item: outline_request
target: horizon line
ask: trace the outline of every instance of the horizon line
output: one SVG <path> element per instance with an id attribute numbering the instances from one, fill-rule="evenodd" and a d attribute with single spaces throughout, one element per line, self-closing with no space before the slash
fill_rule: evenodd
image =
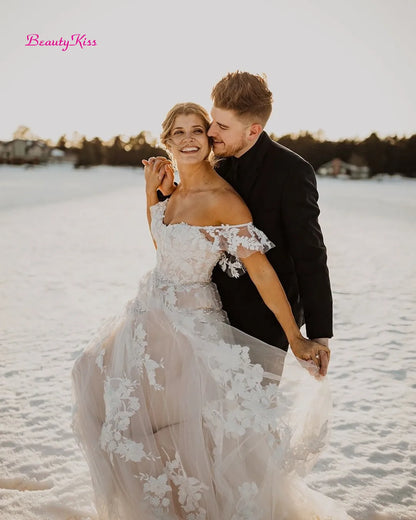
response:
<path id="1" fill-rule="evenodd" d="M 305 135 L 310 135 L 319 141 L 330 141 L 332 142 L 365 140 L 374 134 L 381 140 L 390 138 L 405 139 L 409 139 L 416 135 L 416 130 L 411 133 L 394 133 L 382 134 L 375 130 L 370 131 L 364 138 L 357 135 L 353 136 L 345 136 L 334 138 L 328 137 L 323 129 L 314 130 L 300 129 L 300 130 L 278 134 L 272 130 L 265 130 L 269 136 L 280 138 L 288 136 L 298 138 Z M 136 133 L 131 134 L 121 133 L 116 133 L 108 138 L 97 135 L 89 136 L 80 132 L 77 129 L 69 132 L 65 132 L 57 138 L 39 136 L 31 132 L 31 137 L 23 138 L 24 140 L 41 141 L 46 142 L 50 141 L 57 144 L 62 137 L 65 137 L 67 141 L 73 142 L 72 137 L 75 135 L 79 141 L 85 138 L 88 142 L 98 138 L 101 142 L 106 143 L 119 136 L 122 140 L 137 136 L 143 133 L 148 135 L 150 139 L 160 144 L 159 140 L 159 136 L 155 136 L 151 130 L 141 130 Z M 0 137 L 0 142 L 10 142 L 16 139 L 23 139 L 12 137 L 4 139 Z M 30 128 L 23 125 L 19 125 L 14 133 L 16 133 L 20 127 L 27 128 L 30 132 Z"/>

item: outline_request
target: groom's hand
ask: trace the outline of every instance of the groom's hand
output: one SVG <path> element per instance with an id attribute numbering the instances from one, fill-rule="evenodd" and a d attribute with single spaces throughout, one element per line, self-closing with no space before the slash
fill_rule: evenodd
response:
<path id="1" fill-rule="evenodd" d="M 301 360 L 312 363 L 313 369 L 310 366 L 308 369 L 313 376 L 325 376 L 327 372 L 327 368 L 330 356 L 330 351 L 327 346 L 314 340 L 306 339 L 301 335 L 293 339 L 290 343 L 291 348 L 295 356 Z"/>

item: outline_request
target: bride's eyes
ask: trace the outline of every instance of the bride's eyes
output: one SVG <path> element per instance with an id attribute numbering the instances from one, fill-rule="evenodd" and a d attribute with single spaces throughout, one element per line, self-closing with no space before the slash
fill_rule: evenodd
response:
<path id="1" fill-rule="evenodd" d="M 204 130 L 201 128 L 197 128 L 199 129 L 194 129 L 192 132 L 193 135 L 199 135 L 204 134 Z M 173 136 L 178 135 L 183 135 L 185 132 L 182 130 L 175 130 L 172 134 Z"/>

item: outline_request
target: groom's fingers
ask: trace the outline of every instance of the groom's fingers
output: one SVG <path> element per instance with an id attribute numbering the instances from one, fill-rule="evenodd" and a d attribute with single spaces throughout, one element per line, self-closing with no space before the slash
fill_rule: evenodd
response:
<path id="1" fill-rule="evenodd" d="M 165 158 L 156 158 L 156 159 L 153 164 L 154 171 L 158 174 L 160 181 L 164 177 L 165 173 L 165 168 L 167 164 L 167 162 Z"/>
<path id="2" fill-rule="evenodd" d="M 325 376 L 327 373 L 328 366 L 329 362 L 329 358 L 328 354 L 325 350 L 321 350 L 319 351 L 320 361 L 320 372 L 319 370 L 320 375 Z"/>

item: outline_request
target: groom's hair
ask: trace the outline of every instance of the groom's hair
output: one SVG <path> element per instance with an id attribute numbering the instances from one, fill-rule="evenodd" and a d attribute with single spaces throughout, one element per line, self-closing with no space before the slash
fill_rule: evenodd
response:
<path id="1" fill-rule="evenodd" d="M 273 100 L 272 93 L 268 88 L 266 77 L 265 75 L 252 74 L 247 72 L 236 71 L 228 74 L 219 81 L 214 87 L 211 93 L 212 100 L 215 107 L 234 111 L 240 118 L 249 123 L 259 123 L 264 127 L 268 120 L 272 111 L 272 104 Z"/>

